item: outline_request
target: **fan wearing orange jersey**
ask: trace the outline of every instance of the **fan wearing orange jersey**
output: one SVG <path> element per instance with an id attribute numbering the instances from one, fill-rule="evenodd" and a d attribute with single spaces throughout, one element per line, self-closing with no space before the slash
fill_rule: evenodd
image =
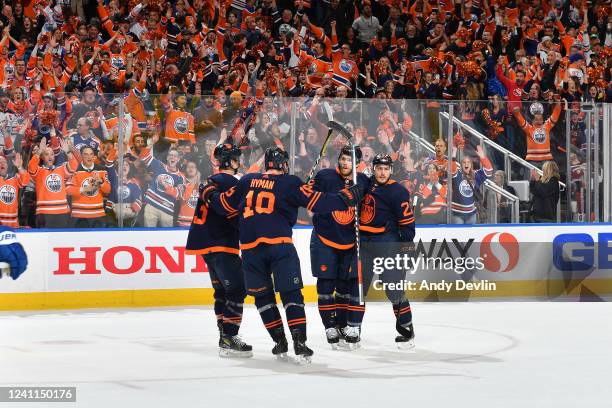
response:
<path id="1" fill-rule="evenodd" d="M 106 170 L 94 163 L 95 153 L 94 149 L 88 145 L 81 148 L 80 154 L 82 161 L 74 174 L 67 184 L 67 191 L 68 195 L 72 196 L 72 211 L 71 213 L 75 228 L 102 228 L 106 226 L 105 220 L 104 201 L 104 197 L 110 193 L 111 187 Z"/>
<path id="2" fill-rule="evenodd" d="M 561 106 L 558 102 L 553 109 L 551 116 L 545 122 L 541 113 L 534 114 L 532 124 L 527 122 L 521 113 L 519 108 L 515 107 L 513 113 L 519 125 L 523 130 L 527 139 L 527 154 L 525 159 L 540 168 L 544 162 L 554 160 L 550 148 L 550 132 L 558 120 L 561 112 Z M 558 101 L 560 97 L 557 94 L 555 97 Z"/>
<path id="3" fill-rule="evenodd" d="M 178 225 L 182 227 L 189 227 L 193 219 L 198 199 L 200 179 L 200 173 L 199 173 L 196 161 L 192 160 L 188 160 L 185 167 L 185 176 L 188 182 L 188 183 L 179 186 L 179 198 L 180 204 L 178 218 Z"/>
<path id="4" fill-rule="evenodd" d="M 332 45 L 332 66 L 333 74 L 332 81 L 338 86 L 343 86 L 349 89 L 352 89 L 352 84 L 357 78 L 359 73 L 357 65 L 353 60 L 349 59 L 349 55 L 351 51 L 350 47 L 346 44 L 343 44 L 341 48 L 338 43 L 338 39 L 336 31 L 336 21 L 331 21 Z"/>
<path id="5" fill-rule="evenodd" d="M 185 111 L 187 100 L 186 96 L 184 94 L 180 94 L 175 97 L 175 102 L 177 109 L 171 108 L 166 115 L 165 136 L 168 141 L 175 143 L 179 140 L 188 140 L 195 144 L 194 121 L 193 114 Z"/>
<path id="6" fill-rule="evenodd" d="M 53 150 L 46 143 L 46 138 L 42 138 L 40 144 L 34 147 L 32 156 L 28 165 L 28 171 L 34 181 L 36 193 L 36 227 L 41 228 L 65 228 L 69 226 L 69 219 L 68 214 L 70 210 L 67 202 L 66 179 L 78 168 L 78 162 L 72 150 L 72 146 L 70 140 L 61 140 L 61 148 L 69 160 L 56 167 L 55 163 L 56 159 Z M 51 127 L 51 137 L 56 138 L 55 128 Z"/>
<path id="7" fill-rule="evenodd" d="M 17 173 L 11 177 L 8 177 L 8 162 L 5 156 L 0 155 L 0 225 L 10 226 L 14 228 L 19 226 L 18 220 L 19 190 L 27 185 L 30 181 L 30 177 L 23 167 L 23 161 L 20 154 L 16 153 L 12 163 L 17 169 Z"/>

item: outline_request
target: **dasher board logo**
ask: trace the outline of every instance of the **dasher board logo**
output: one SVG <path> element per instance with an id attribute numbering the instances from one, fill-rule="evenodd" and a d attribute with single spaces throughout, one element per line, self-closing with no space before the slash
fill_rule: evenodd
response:
<path id="1" fill-rule="evenodd" d="M 62 184 L 62 179 L 60 175 L 55 173 L 50 173 L 45 179 L 45 185 L 48 191 L 55 193 L 61 192 L 63 183 Z"/>
<path id="2" fill-rule="evenodd" d="M 0 189 L 0 202 L 1 202 L 8 205 L 12 204 L 15 202 L 16 194 L 16 190 L 13 186 L 9 185 L 3 185 Z"/>
<path id="3" fill-rule="evenodd" d="M 174 127 L 175 131 L 182 134 L 187 133 L 188 129 L 188 121 L 186 117 L 180 117 L 175 119 L 174 123 Z"/>
<path id="4" fill-rule="evenodd" d="M 461 195 L 468 198 L 473 196 L 473 190 L 468 181 L 463 179 L 459 186 L 459 191 Z"/>
<path id="5" fill-rule="evenodd" d="M 509 272 L 517 266 L 520 256 L 519 243 L 515 236 L 506 232 L 493 232 L 484 237 L 480 245 L 480 256 L 483 257 L 485 269 L 491 272 Z"/>
<path id="6" fill-rule="evenodd" d="M 546 134 L 545 129 L 540 127 L 534 130 L 532 138 L 533 138 L 534 142 L 541 144 L 545 143 L 546 139 Z"/>

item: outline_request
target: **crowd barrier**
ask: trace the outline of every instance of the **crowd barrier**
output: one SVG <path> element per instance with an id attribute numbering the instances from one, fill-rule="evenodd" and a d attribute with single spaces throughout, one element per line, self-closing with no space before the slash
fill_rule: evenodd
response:
<path id="1" fill-rule="evenodd" d="M 29 256 L 28 270 L 16 282 L 6 277 L 0 280 L 0 310 L 29 310 L 125 307 L 207 305 L 213 302 L 211 284 L 205 264 L 199 256 L 185 254 L 186 229 L 135 229 L 131 230 L 61 230 L 22 231 L 17 234 Z M 485 260 L 486 269 L 472 275 L 470 282 L 496 282 L 496 290 L 477 288 L 468 292 L 461 291 L 411 290 L 408 296 L 414 300 L 438 301 L 453 300 L 608 300 L 612 294 L 612 224 L 601 224 L 585 226 L 580 224 L 552 225 L 543 226 L 505 225 L 426 227 L 417 228 L 416 242 L 437 243 L 451 248 L 469 245 Z M 306 302 L 316 301 L 315 281 L 310 272 L 309 247 L 311 227 L 294 228 L 294 241 L 300 257 Z M 449 276 L 430 275 L 425 278 L 433 282 L 448 280 Z M 534 251 L 534 244 L 542 245 Z"/>

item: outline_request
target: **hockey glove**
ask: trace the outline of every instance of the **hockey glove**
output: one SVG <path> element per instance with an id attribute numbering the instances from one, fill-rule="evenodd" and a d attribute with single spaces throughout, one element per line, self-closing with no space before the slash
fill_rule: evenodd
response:
<path id="1" fill-rule="evenodd" d="M 216 190 L 217 192 L 217 185 L 209 181 L 206 185 L 202 183 L 201 182 L 199 190 L 201 199 L 202 198 L 203 202 L 208 203 L 211 196 Z"/>
<path id="2" fill-rule="evenodd" d="M 10 275 L 13 280 L 15 280 L 26 270 L 28 262 L 27 260 L 27 256 L 21 244 L 17 240 L 14 232 L 10 230 L 5 230 L 0 232 L 0 262 L 4 262 L 10 265 Z M 0 273 L 1 278 L 2 273 Z"/>
<path id="3" fill-rule="evenodd" d="M 347 207 L 352 207 L 356 205 L 361 201 L 361 197 L 362 193 L 359 185 L 354 185 L 347 188 L 342 189 L 339 193 L 340 197 L 345 203 Z"/>

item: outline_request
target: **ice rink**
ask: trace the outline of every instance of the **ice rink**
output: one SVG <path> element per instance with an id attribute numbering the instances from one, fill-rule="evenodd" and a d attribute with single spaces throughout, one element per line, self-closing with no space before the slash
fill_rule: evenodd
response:
<path id="1" fill-rule="evenodd" d="M 77 403 L 4 404 L 0 406 L 105 407 L 267 407 L 380 407 L 385 405 L 419 407 L 612 407 L 610 376 L 612 369 L 612 305 L 607 303 L 417 303 L 413 304 L 417 348 L 410 351 L 397 350 L 393 342 L 395 334 L 390 304 L 369 303 L 364 323 L 362 349 L 354 352 L 332 351 L 326 343 L 316 306 L 308 305 L 309 345 L 315 352 L 311 366 L 300 366 L 276 361 L 270 352 L 272 344 L 253 305 L 246 306 L 242 333 L 245 340 L 254 346 L 254 358 L 244 360 L 220 359 L 217 355 L 217 333 L 212 309 L 205 308 L 107 310 L 0 314 L 0 386 L 77 386 Z"/>

